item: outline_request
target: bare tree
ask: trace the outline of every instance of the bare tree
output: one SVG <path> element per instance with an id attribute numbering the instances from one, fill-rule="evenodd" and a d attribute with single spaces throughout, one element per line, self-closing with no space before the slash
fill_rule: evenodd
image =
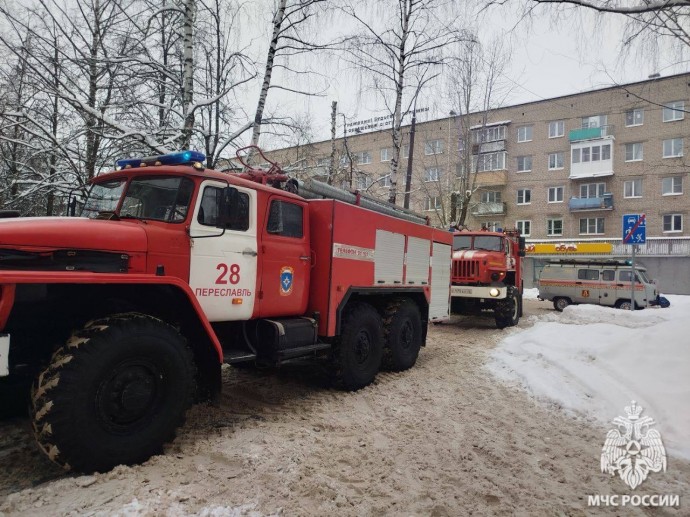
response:
<path id="1" fill-rule="evenodd" d="M 531 12 L 536 5 L 551 5 L 557 14 L 566 13 L 565 19 L 572 19 L 567 14 L 567 9 L 574 9 L 583 8 L 599 14 L 619 14 L 627 19 L 626 27 L 622 42 L 622 50 L 631 49 L 634 43 L 638 43 L 642 55 L 648 57 L 656 57 L 660 47 L 666 42 L 677 50 L 680 56 L 686 53 L 690 44 L 690 0 L 529 0 L 525 5 L 526 12 Z"/>
<path id="2" fill-rule="evenodd" d="M 341 10 L 357 22 L 360 29 L 348 47 L 352 63 L 366 73 L 369 87 L 381 98 L 387 112 L 392 115 L 391 135 L 393 154 L 390 163 L 390 177 L 389 202 L 395 203 L 397 195 L 397 181 L 402 143 L 402 120 L 404 111 L 409 111 L 421 90 L 437 77 L 448 60 L 447 50 L 455 43 L 467 38 L 465 31 L 454 24 L 452 13 L 452 3 L 445 0 L 381 0 L 374 2 L 363 2 L 341 6 Z M 411 92 L 407 97 L 407 109 L 402 108 L 404 97 Z"/>
<path id="3" fill-rule="evenodd" d="M 448 86 L 453 105 L 450 123 L 454 126 L 452 133 L 457 137 L 453 150 L 457 155 L 457 173 L 449 178 L 449 185 L 452 192 L 450 218 L 460 226 L 464 226 L 473 196 L 477 189 L 477 181 L 480 164 L 484 152 L 482 135 L 493 110 L 500 106 L 507 96 L 509 92 L 503 79 L 503 73 L 509 64 L 510 53 L 501 39 L 493 40 L 487 47 L 483 47 L 477 38 L 462 44 L 456 58 L 449 65 Z"/>

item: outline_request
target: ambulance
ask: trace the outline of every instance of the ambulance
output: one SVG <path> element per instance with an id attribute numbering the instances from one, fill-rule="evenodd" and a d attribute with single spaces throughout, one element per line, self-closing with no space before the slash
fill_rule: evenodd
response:
<path id="1" fill-rule="evenodd" d="M 630 310 L 632 302 L 631 298 L 632 288 L 631 284 L 632 268 L 628 261 L 610 260 L 559 260 L 546 263 L 538 279 L 539 299 L 552 301 L 555 309 L 561 311 L 567 306 L 573 304 L 596 304 Z M 644 267 L 636 266 L 634 280 L 634 301 L 636 310 L 656 304 L 658 300 L 657 284 L 649 279 Z"/>

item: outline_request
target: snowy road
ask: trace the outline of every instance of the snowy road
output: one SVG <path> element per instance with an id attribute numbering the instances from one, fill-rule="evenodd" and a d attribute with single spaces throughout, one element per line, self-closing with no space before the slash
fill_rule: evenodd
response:
<path id="1" fill-rule="evenodd" d="M 428 344 L 414 369 L 401 374 L 380 374 L 375 384 L 353 394 L 330 390 L 323 374 L 306 365 L 295 365 L 276 371 L 251 371 L 225 370 L 224 393 L 219 407 L 198 406 L 189 411 L 187 423 L 164 454 L 135 467 L 119 467 L 108 473 L 91 476 L 67 476 L 39 455 L 28 433 L 28 421 L 21 419 L 0 423 L 0 498 L 0 515 L 255 515 L 361 515 L 384 514 L 427 515 L 508 514 L 588 515 L 587 494 L 630 494 L 622 481 L 599 473 L 599 456 L 607 428 L 594 419 L 575 418 L 559 410 L 558 405 L 535 401 L 520 387 L 508 387 L 491 376 L 485 366 L 499 340 L 522 329 L 495 330 L 491 320 L 457 319 L 453 323 L 431 327 Z M 670 457 L 667 472 L 652 475 L 635 493 L 676 493 L 690 505 L 690 463 Z M 526 301 L 525 314 L 534 315 L 556 313 L 545 303 Z M 662 510 L 672 515 L 686 515 L 687 508 Z M 632 514 L 644 515 L 643 509 L 625 509 Z M 535 318 L 524 318 L 521 327 L 529 326 Z"/>

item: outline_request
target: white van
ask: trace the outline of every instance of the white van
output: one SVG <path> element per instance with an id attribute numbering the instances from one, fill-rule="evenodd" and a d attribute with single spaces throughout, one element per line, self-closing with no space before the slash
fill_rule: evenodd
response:
<path id="1" fill-rule="evenodd" d="M 631 280 L 632 268 L 627 262 L 611 260 L 562 260 L 547 263 L 542 270 L 538 281 L 539 299 L 552 301 L 556 310 L 561 311 L 570 304 L 597 304 L 625 309 L 631 309 Z M 645 267 L 635 267 L 635 308 L 641 309 L 657 303 L 657 286 L 647 278 Z"/>

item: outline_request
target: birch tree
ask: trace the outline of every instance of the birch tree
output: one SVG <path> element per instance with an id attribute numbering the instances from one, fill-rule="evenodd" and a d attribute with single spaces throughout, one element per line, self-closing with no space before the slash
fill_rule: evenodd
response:
<path id="1" fill-rule="evenodd" d="M 458 171 L 451 182 L 454 195 L 450 217 L 460 226 L 464 226 L 473 196 L 477 189 L 478 171 L 482 140 L 476 137 L 486 125 L 493 110 L 499 108 L 510 92 L 503 77 L 510 60 L 510 53 L 501 39 L 492 40 L 485 48 L 476 38 L 462 43 L 459 47 L 456 57 L 451 60 L 448 69 L 448 89 L 455 115 L 451 116 L 454 127 L 452 133 L 457 136 L 452 151 L 457 154 Z"/>
<path id="2" fill-rule="evenodd" d="M 412 109 L 420 92 L 439 75 L 443 67 L 448 61 L 448 51 L 454 43 L 467 39 L 467 33 L 455 23 L 457 19 L 453 14 L 453 3 L 445 0 L 379 0 L 374 2 L 362 2 L 341 7 L 342 12 L 357 22 L 358 32 L 347 47 L 351 57 L 350 62 L 364 72 L 365 78 L 364 87 L 378 96 L 386 112 L 392 115 L 391 137 L 393 153 L 390 163 L 390 174 L 391 182 L 388 199 L 390 203 L 396 203 L 399 165 L 402 143 L 402 125 L 403 113 Z"/>

